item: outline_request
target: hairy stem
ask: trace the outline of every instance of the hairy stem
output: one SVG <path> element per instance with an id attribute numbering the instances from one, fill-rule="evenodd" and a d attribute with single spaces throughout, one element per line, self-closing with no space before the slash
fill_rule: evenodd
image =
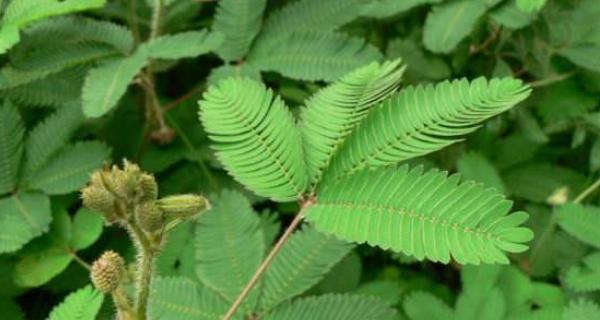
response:
<path id="1" fill-rule="evenodd" d="M 280 251 L 291 235 L 303 220 L 306 210 L 315 203 L 313 198 L 303 202 L 301 208 L 290 224 L 284 232 L 270 252 L 258 268 L 248 283 L 243 289 L 223 318 L 223 320 L 230 320 L 261 277 L 268 268 L 275 257 Z"/>
<path id="2" fill-rule="evenodd" d="M 137 297 L 136 302 L 136 311 L 139 320 L 143 320 L 147 319 L 146 315 L 152 275 L 153 269 L 154 256 L 155 252 L 152 248 L 142 248 L 138 263 Z"/>
<path id="3" fill-rule="evenodd" d="M 117 309 L 117 320 L 132 320 L 136 318 L 133 310 L 130 304 L 129 298 L 127 296 L 122 287 L 118 287 L 112 294 L 113 301 Z"/>

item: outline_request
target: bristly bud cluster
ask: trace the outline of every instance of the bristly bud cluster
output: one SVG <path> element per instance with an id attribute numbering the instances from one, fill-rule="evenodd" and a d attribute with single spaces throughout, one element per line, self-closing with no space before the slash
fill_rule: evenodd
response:
<path id="1" fill-rule="evenodd" d="M 113 251 L 106 251 L 93 263 L 91 271 L 91 279 L 95 287 L 100 291 L 104 293 L 110 293 L 117 289 L 125 273 L 125 264 L 123 258 L 117 253 Z"/>
<path id="2" fill-rule="evenodd" d="M 118 223 L 129 228 L 133 224 L 137 225 L 151 238 L 155 238 L 161 234 L 163 229 L 170 221 L 186 219 L 210 208 L 208 201 L 204 197 L 197 195 L 183 195 L 171 196 L 158 200 L 158 187 L 154 176 L 142 170 L 136 165 L 124 160 L 123 168 L 116 165 L 92 174 L 90 183 L 80 191 L 85 206 L 102 213 L 108 223 Z"/>

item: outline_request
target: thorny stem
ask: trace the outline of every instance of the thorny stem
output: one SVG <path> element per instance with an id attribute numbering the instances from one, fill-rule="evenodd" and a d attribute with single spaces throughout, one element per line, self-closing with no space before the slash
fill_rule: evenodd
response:
<path id="1" fill-rule="evenodd" d="M 301 208 L 290 224 L 279 239 L 273 248 L 258 268 L 248 283 L 241 292 L 229 309 L 223 318 L 223 320 L 230 320 L 241 305 L 244 300 L 248 295 L 269 266 L 275 257 L 280 251 L 291 235 L 303 220 L 306 210 L 315 203 L 315 199 L 308 199 L 302 203 Z"/>

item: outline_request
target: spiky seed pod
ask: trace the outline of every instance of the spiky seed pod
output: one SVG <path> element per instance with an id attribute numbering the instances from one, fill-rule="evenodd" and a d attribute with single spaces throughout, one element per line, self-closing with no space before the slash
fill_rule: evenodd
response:
<path id="1" fill-rule="evenodd" d="M 179 195 L 169 196 L 158 200 L 157 203 L 158 207 L 164 212 L 166 216 L 185 218 L 193 216 L 203 211 L 210 209 L 210 205 L 207 199 L 198 195 L 186 194 L 188 195 Z"/>
<path id="2" fill-rule="evenodd" d="M 158 188 L 157 183 L 154 177 L 150 174 L 146 173 L 142 173 L 139 178 L 139 183 L 141 191 L 141 201 L 153 201 L 157 199 L 158 195 Z"/>
<path id="3" fill-rule="evenodd" d="M 157 231 L 162 227 L 164 222 L 164 218 L 162 210 L 156 205 L 154 201 L 149 201 L 151 202 L 146 202 L 136 207 L 136 218 L 138 223 L 143 230 L 150 233 Z"/>
<path id="4" fill-rule="evenodd" d="M 111 293 L 118 287 L 125 272 L 125 264 L 123 258 L 117 253 L 113 251 L 106 251 L 93 263 L 91 271 L 91 279 L 97 289 L 104 293 Z"/>
<path id="5" fill-rule="evenodd" d="M 94 184 L 92 184 L 82 189 L 81 193 L 81 197 L 83 201 L 83 205 L 88 208 L 98 211 L 104 214 L 108 214 L 113 213 L 115 209 L 114 204 L 115 199 L 113 195 L 105 189 L 97 186 Z"/>

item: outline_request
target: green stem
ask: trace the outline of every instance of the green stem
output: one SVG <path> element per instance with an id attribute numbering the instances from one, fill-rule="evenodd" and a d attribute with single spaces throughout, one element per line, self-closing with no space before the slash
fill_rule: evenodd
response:
<path id="1" fill-rule="evenodd" d="M 567 72 L 569 73 L 560 74 L 551 76 L 547 78 L 536 81 L 531 82 L 530 81 L 529 86 L 533 88 L 546 86 L 552 84 L 556 82 L 562 81 L 571 77 L 576 74 L 574 73 L 576 72 Z"/>
<path id="2" fill-rule="evenodd" d="M 147 308 L 150 289 L 152 274 L 153 270 L 154 254 L 155 254 L 154 249 L 150 248 L 142 248 L 138 263 L 137 297 L 136 302 L 136 311 L 139 320 L 147 320 Z"/>
<path id="3" fill-rule="evenodd" d="M 576 203 L 580 203 L 588 196 L 598 189 L 599 186 L 600 188 L 600 179 L 598 179 L 591 185 L 583 191 L 575 198 L 573 202 Z"/>

